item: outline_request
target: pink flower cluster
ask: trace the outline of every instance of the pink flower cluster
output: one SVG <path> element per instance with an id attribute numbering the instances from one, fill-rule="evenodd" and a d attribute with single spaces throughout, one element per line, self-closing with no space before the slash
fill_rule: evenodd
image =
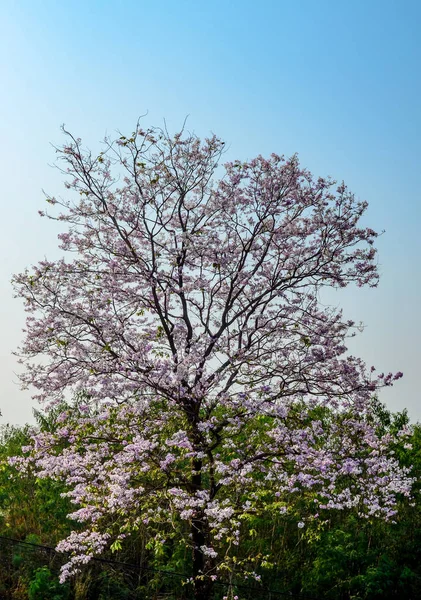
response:
<path id="1" fill-rule="evenodd" d="M 70 393 L 82 398 L 78 408 L 64 408 L 53 433 L 37 433 L 28 458 L 41 476 L 64 480 L 76 509 L 71 517 L 85 524 L 85 530 L 72 535 L 57 546 L 72 555 L 61 576 L 63 580 L 113 541 L 139 528 L 177 519 L 192 525 L 184 543 L 192 547 L 194 573 L 215 576 L 221 548 L 228 543 L 239 544 L 245 515 L 268 510 L 286 513 L 285 499 L 309 489 L 315 496 L 315 510 L 355 508 L 361 515 L 393 517 L 397 494 L 410 494 L 411 479 L 390 452 L 391 436 L 378 437 L 369 402 L 375 391 L 401 377 L 402 373 L 376 376 L 360 359 L 347 355 L 346 338 L 353 333 L 353 323 L 344 320 L 340 311 L 320 305 L 318 292 L 323 286 L 377 285 L 375 231 L 358 225 L 367 205 L 357 201 L 345 186 L 314 177 L 300 166 L 296 156 L 286 159 L 277 155 L 224 165 L 224 175 L 216 182 L 217 166 L 225 145 L 216 136 L 202 141 L 184 133 L 171 137 L 158 129 L 136 130 L 131 137 L 107 142 L 99 157 L 82 148 L 80 140 L 72 137 L 59 153 L 68 174 L 69 200 L 48 199 L 58 213 L 50 216 L 68 227 L 60 236 L 61 248 L 70 254 L 68 260 L 44 261 L 14 278 L 16 294 L 24 300 L 28 314 L 25 339 L 20 353 L 25 364 L 22 384 L 33 386 L 48 411 L 64 402 Z"/>

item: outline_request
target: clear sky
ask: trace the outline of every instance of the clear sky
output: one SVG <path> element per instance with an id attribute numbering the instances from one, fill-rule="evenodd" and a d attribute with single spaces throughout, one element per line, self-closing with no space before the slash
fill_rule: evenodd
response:
<path id="1" fill-rule="evenodd" d="M 210 2 L 179 0 L 147 2 L 140 0 L 75 0 L 64 2 L 52 0 L 0 1 L 0 81 L 1 267 L 0 406 L 3 422 L 22 423 L 31 418 L 30 392 L 20 391 L 14 373 L 18 368 L 11 353 L 21 340 L 24 315 L 20 301 L 12 298 L 10 275 L 46 256 L 56 257 L 56 227 L 36 214 L 43 204 L 42 188 L 53 194 L 64 193 L 58 173 L 48 166 L 55 161 L 51 143 L 61 144 L 59 126 L 63 123 L 89 146 L 96 146 L 106 132 L 131 131 L 138 116 L 149 111 L 145 124 L 161 125 L 164 118 L 172 131 L 179 128 L 187 114 L 189 128 L 202 136 L 214 131 L 229 144 L 228 158 L 248 159 L 260 153 L 299 154 L 302 164 L 318 175 L 344 179 L 357 196 L 370 202 L 366 223 L 375 229 L 387 231 L 378 242 L 381 278 L 378 290 L 347 290 L 334 296 L 333 301 L 344 307 L 346 317 L 365 322 L 365 330 L 352 344 L 352 351 L 383 371 L 404 371 L 404 378 L 380 396 L 393 411 L 407 408 L 413 420 L 421 420 L 419 383 L 421 347 L 421 196 L 421 2 L 405 0 L 259 0 L 214 0 Z"/>

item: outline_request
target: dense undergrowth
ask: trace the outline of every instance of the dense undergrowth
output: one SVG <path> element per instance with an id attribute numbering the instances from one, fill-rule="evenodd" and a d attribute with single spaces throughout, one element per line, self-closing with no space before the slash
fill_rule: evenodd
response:
<path id="1" fill-rule="evenodd" d="M 421 511 L 419 479 L 421 471 L 421 425 L 414 425 L 410 438 L 397 445 L 395 451 L 401 463 L 406 466 L 413 465 L 412 475 L 416 478 L 412 500 L 401 499 L 398 513 L 393 522 L 361 518 L 353 511 L 329 511 L 328 515 L 319 519 L 308 519 L 303 527 L 297 526 L 297 514 L 304 514 L 311 499 L 307 493 L 288 499 L 291 510 L 277 520 L 259 517 L 244 524 L 237 560 L 246 563 L 257 551 L 264 559 L 259 574 L 262 580 L 236 580 L 234 568 L 215 588 L 215 598 L 260 599 L 289 597 L 341 599 L 411 599 L 421 597 Z M 66 557 L 52 550 L 57 542 L 76 528 L 78 524 L 65 517 L 72 510 L 67 498 L 60 496 L 64 490 L 57 482 L 38 479 L 31 472 L 18 476 L 14 467 L 8 464 L 8 458 L 17 455 L 30 438 L 30 428 L 4 425 L 0 432 L 0 598 L 7 600 L 119 600 L 152 599 L 182 600 L 191 597 L 191 587 L 186 582 L 191 572 L 191 557 L 183 545 L 177 543 L 177 535 L 164 524 L 161 532 L 144 530 L 124 540 L 120 549 L 92 562 L 68 583 L 60 584 L 58 580 L 59 570 Z M 377 402 L 376 411 L 384 429 L 395 432 L 408 422 L 406 413 L 392 414 Z M 55 426 L 38 414 L 38 428 Z"/>

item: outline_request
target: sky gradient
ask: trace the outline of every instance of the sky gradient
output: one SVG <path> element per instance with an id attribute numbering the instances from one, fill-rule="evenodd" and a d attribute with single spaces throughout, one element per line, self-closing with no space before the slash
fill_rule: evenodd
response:
<path id="1" fill-rule="evenodd" d="M 421 2 L 368 0 L 330 0 L 198 2 L 178 0 L 156 2 L 88 0 L 64 3 L 48 0 L 4 0 L 0 4 L 0 130 L 2 142 L 0 153 L 2 224 L 0 278 L 1 306 L 0 369 L 1 381 L 0 398 L 1 422 L 22 423 L 31 419 L 32 402 L 28 391 L 20 391 L 16 381 L 17 362 L 12 354 L 22 338 L 24 312 L 20 301 L 12 297 L 10 276 L 43 258 L 59 256 L 56 237 L 59 228 L 36 214 L 44 207 L 43 189 L 52 195 L 65 193 L 59 173 L 50 166 L 56 158 L 51 144 L 61 144 L 61 123 L 95 149 L 106 132 L 131 132 L 138 116 L 147 112 L 145 125 L 162 125 L 164 117 L 170 130 L 177 131 L 188 114 L 188 128 L 203 136 L 213 131 L 228 143 L 227 159 L 249 159 L 258 154 L 298 154 L 302 164 L 318 176 L 329 176 L 345 181 L 358 198 L 370 202 L 365 224 L 379 231 L 386 230 L 378 242 L 381 281 L 377 290 L 348 289 L 328 296 L 330 301 L 344 308 L 346 318 L 364 322 L 366 328 L 350 345 L 351 351 L 382 371 L 403 371 L 405 377 L 379 396 L 393 411 L 407 408 L 412 420 L 421 420 L 419 384 L 421 325 L 421 188 L 420 181 L 421 143 Z"/>

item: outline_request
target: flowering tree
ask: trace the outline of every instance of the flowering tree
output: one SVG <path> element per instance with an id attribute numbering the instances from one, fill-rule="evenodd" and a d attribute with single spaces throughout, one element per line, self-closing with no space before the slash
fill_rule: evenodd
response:
<path id="1" fill-rule="evenodd" d="M 68 142 L 57 150 L 68 181 L 69 201 L 47 197 L 48 204 L 61 206 L 61 212 L 47 215 L 68 225 L 66 232 L 59 235 L 62 250 L 75 253 L 73 260 L 44 261 L 14 278 L 15 287 L 28 312 L 26 339 L 20 352 L 27 366 L 21 380 L 39 390 L 37 396 L 50 407 L 61 403 L 69 392 L 83 394 L 78 411 L 63 410 L 57 430 L 38 434 L 28 452 L 41 477 L 64 478 L 77 509 L 71 516 L 85 525 L 58 546 L 71 553 L 63 578 L 109 546 L 116 550 L 122 538 L 139 529 L 151 533 L 155 545 L 164 544 L 163 530 L 192 549 L 192 580 L 197 598 L 207 599 L 212 581 L 233 568 L 257 577 L 258 558 L 239 564 L 235 553 L 252 515 L 288 512 L 293 495 L 307 489 L 314 497 L 314 514 L 301 516 L 299 527 L 325 509 L 357 507 L 361 515 L 393 516 L 396 492 L 409 493 L 410 481 L 388 450 L 390 435 L 379 437 L 370 415 L 370 398 L 378 387 L 390 384 L 402 374 L 374 376 L 358 358 L 346 355 L 345 341 L 354 326 L 338 312 L 321 306 L 317 295 L 322 286 L 377 285 L 373 230 L 358 226 L 367 204 L 357 201 L 344 185 L 310 175 L 294 157 L 287 160 L 277 155 L 218 166 L 224 145 L 216 136 L 202 141 L 183 132 L 172 137 L 158 129 L 142 130 L 138 125 L 130 138 L 107 139 L 99 156 L 84 149 L 80 141 L 65 131 Z"/>

